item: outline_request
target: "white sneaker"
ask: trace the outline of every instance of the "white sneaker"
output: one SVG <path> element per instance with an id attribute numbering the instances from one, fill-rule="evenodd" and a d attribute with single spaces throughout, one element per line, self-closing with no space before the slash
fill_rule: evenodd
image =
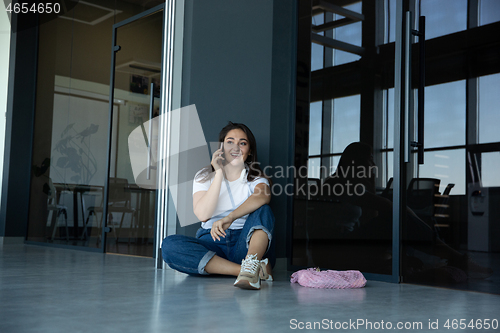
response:
<path id="1" fill-rule="evenodd" d="M 239 274 L 234 284 L 234 286 L 245 289 L 260 289 L 261 281 L 260 275 L 261 269 L 261 262 L 257 258 L 256 253 L 251 255 L 247 255 L 245 259 L 242 260 L 241 269 Z"/>
<path id="2" fill-rule="evenodd" d="M 273 281 L 273 277 L 272 276 L 269 272 L 271 271 L 271 267 L 269 266 L 268 268 L 268 258 L 267 258 L 260 261 L 261 268 L 260 273 L 260 279 L 266 281 L 271 282 Z"/>

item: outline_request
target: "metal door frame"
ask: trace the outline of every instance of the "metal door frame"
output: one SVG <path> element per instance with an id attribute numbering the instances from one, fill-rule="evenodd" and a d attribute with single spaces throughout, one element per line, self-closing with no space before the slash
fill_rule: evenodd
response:
<path id="1" fill-rule="evenodd" d="M 128 24 L 163 10 L 163 23 L 164 29 L 162 35 L 162 56 L 161 54 L 162 72 L 160 98 L 160 115 L 165 114 L 165 110 L 169 110 L 170 104 L 170 94 L 171 80 L 167 78 L 171 76 L 170 69 L 170 62 L 165 62 L 165 56 L 171 61 L 171 35 L 173 30 L 171 25 L 174 2 L 173 0 L 167 0 L 166 2 L 145 11 L 113 25 L 111 59 L 109 105 L 109 117 L 107 162 L 106 179 L 104 191 L 103 222 L 103 231 L 101 235 L 102 252 L 106 254 L 106 233 L 111 230 L 108 226 L 108 217 L 109 185 L 111 161 L 112 130 L 115 77 L 116 52 L 120 51 L 120 46 L 116 44 L 117 29 Z M 158 208 L 154 216 L 155 223 L 155 229 L 157 232 L 158 224 Z M 159 195 L 160 189 L 157 193 L 156 204 L 160 202 L 158 199 L 161 195 Z M 157 247 L 155 236 L 155 241 L 154 248 Z M 161 189 L 165 187 L 159 186 L 156 188 Z M 164 130 L 163 125 L 160 130 Z M 156 253 L 153 253 L 153 259 Z M 164 134 L 160 131 L 160 135 Z"/>

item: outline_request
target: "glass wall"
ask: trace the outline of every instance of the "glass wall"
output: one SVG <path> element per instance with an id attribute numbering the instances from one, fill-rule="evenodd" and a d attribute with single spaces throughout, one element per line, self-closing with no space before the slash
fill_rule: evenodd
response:
<path id="1" fill-rule="evenodd" d="M 479 25 L 484 25 L 500 21 L 500 3 L 495 0 L 479 0 Z"/>
<path id="2" fill-rule="evenodd" d="M 317 70 L 323 68 L 324 66 L 324 47 L 321 45 L 315 43 L 311 43 L 311 71 Z M 315 25 L 319 25 L 324 24 L 324 14 L 320 14 L 313 16 L 313 19 L 312 24 Z M 323 36 L 325 32 L 319 32 L 319 34 Z"/>
<path id="3" fill-rule="evenodd" d="M 32 174 L 28 233 L 27 240 L 31 241 L 92 248 L 97 249 L 101 248 L 103 196 L 103 190 L 106 182 L 109 123 L 109 104 L 112 28 L 114 24 L 162 3 L 162 1 L 88 1 L 80 2 L 62 15 L 39 26 L 39 43 Z M 147 79 L 141 66 L 144 62 L 151 65 L 147 56 L 123 60 L 119 69 L 127 79 L 119 82 L 122 95 L 115 93 L 113 126 L 117 129 L 113 133 L 111 153 L 116 158 L 112 160 L 110 177 L 115 178 L 120 177 L 132 182 L 134 176 L 121 170 L 131 162 L 120 159 L 127 147 L 122 138 L 134 125 L 142 114 L 137 103 L 147 91 L 138 89 L 136 83 Z M 126 214 L 130 211 L 139 211 L 137 195 L 133 193 L 121 205 L 122 210 L 108 215 L 109 224 L 123 231 L 132 225 L 134 214 Z M 129 33 L 124 38 L 136 38 L 135 46 L 141 50 L 141 37 Z M 158 34 L 161 47 L 161 24 L 158 31 L 150 32 Z M 130 245 L 130 236 L 124 236 L 125 241 Z M 129 253 L 152 256 L 152 253 Z M 156 67 L 161 67 L 157 59 Z"/>
<path id="4" fill-rule="evenodd" d="M 478 89 L 478 125 L 479 143 L 485 143 L 500 142 L 500 133 L 492 124 L 498 123 L 500 120 L 500 112 L 498 112 L 498 105 L 500 105 L 500 95 L 496 93 L 499 86 L 500 88 L 500 74 L 491 74 L 493 75 L 482 76 L 477 79 Z"/>
<path id="5" fill-rule="evenodd" d="M 467 28 L 467 0 L 456 0 L 452 1 L 434 0 L 419 0 L 418 3 L 421 16 L 426 16 L 426 39 L 430 39 L 468 29 Z"/>
<path id="6" fill-rule="evenodd" d="M 401 172 L 404 177 L 406 187 L 403 192 L 402 257 L 401 277 L 403 282 L 407 282 L 494 293 L 500 293 L 498 286 L 499 268 L 497 264 L 500 249 L 493 240 L 499 236 L 497 222 L 500 217 L 494 207 L 500 203 L 498 188 L 499 178 L 493 170 L 499 164 L 500 137 L 496 134 L 495 123 L 499 120 L 497 91 L 500 87 L 499 74 L 499 59 L 486 63 L 493 41 L 485 36 L 492 36 L 488 29 L 498 29 L 498 22 L 484 11 L 493 5 L 487 1 L 460 1 L 420 0 L 412 11 L 426 17 L 426 57 L 424 115 L 424 164 L 417 164 L 416 152 Z M 475 41 L 474 46 L 465 50 L 463 40 Z M 412 76 L 418 77 L 420 69 L 416 65 L 412 70 Z M 418 123 L 416 110 L 415 118 Z"/>
<path id="7" fill-rule="evenodd" d="M 432 149 L 432 151 L 427 151 L 424 158 L 425 163 L 419 166 L 418 173 L 418 177 L 425 178 L 431 178 L 435 177 L 442 178 L 443 182 L 440 185 L 439 191 L 443 192 L 450 182 L 454 184 L 453 193 L 462 195 L 466 194 L 465 165 L 466 115 L 466 84 L 465 80 L 452 82 L 445 83 L 425 88 L 424 117 L 425 121 L 424 130 L 425 140 L 424 145 L 426 149 Z M 446 99 L 442 98 L 447 95 Z"/>
<path id="8" fill-rule="evenodd" d="M 330 38 L 321 44 L 312 42 L 309 116 L 306 123 L 296 123 L 297 129 L 305 125 L 309 128 L 307 140 L 301 136 L 303 131 L 297 131 L 296 152 L 302 151 L 301 142 L 308 142 L 307 156 L 296 153 L 296 166 L 300 169 L 296 176 L 304 191 L 297 190 L 294 199 L 294 217 L 292 235 L 292 265 L 338 269 L 356 269 L 376 275 L 383 279 L 390 279 L 392 275 L 392 238 L 391 209 L 389 204 L 381 215 L 368 202 L 369 198 L 382 191 L 389 173 L 388 163 L 377 164 L 388 151 L 387 141 L 382 147 L 382 140 L 375 141 L 373 135 L 389 137 L 389 133 L 382 123 L 388 121 L 387 114 L 382 111 L 387 107 L 379 81 L 390 80 L 389 71 L 377 72 L 377 67 L 372 61 L 373 55 L 366 51 L 384 42 L 385 28 L 383 24 L 377 25 L 373 17 L 375 10 L 374 3 L 351 1 L 336 13 L 314 5 L 311 18 L 312 30 L 327 29 L 317 34 Z M 307 166 L 307 178 L 303 179 L 300 170 L 301 166 Z M 339 48 L 329 46 L 340 42 Z M 327 25 L 335 28 L 326 29 Z"/>
<path id="9" fill-rule="evenodd" d="M 342 26 L 341 26 L 332 30 L 333 34 L 333 38 L 340 41 L 352 44 L 357 46 L 361 46 L 362 42 L 362 22 L 357 22 Z M 359 55 L 347 52 L 341 50 L 333 49 L 332 52 L 332 65 L 334 66 L 343 64 L 355 61 L 361 58 Z M 358 2 L 350 5 L 345 6 L 344 8 L 360 14 L 362 13 L 362 2 Z M 343 18 L 343 16 L 339 14 L 333 14 L 333 20 L 339 20 Z"/>
<path id="10" fill-rule="evenodd" d="M 343 64 L 355 61 L 360 59 L 359 55 L 336 49 L 326 47 L 317 43 L 311 43 L 311 69 L 312 71 L 324 68 Z M 336 40 L 358 46 L 361 46 L 361 22 L 355 22 L 353 23 L 344 25 L 340 23 L 338 28 L 326 30 L 328 36 Z M 345 18 L 341 15 L 332 13 L 323 13 L 312 16 L 312 26 L 320 26 L 327 22 L 339 21 Z M 361 2 L 357 2 L 346 6 L 344 8 L 356 13 L 362 14 Z M 322 36 L 326 36 L 324 30 L 317 33 Z"/>
<path id="11" fill-rule="evenodd" d="M 330 61 L 328 55 L 338 53 L 335 42 L 321 44 L 321 57 L 313 51 L 311 61 L 309 117 L 298 119 L 297 127 L 306 124 L 310 130 L 307 137 L 308 156 L 302 157 L 303 139 L 297 130 L 296 160 L 307 167 L 307 193 L 295 197 L 292 248 L 292 264 L 299 266 L 318 266 L 331 269 L 358 269 L 376 278 L 397 281 L 495 293 L 500 293 L 498 286 L 500 249 L 494 240 L 499 237 L 498 212 L 500 178 L 497 171 L 500 164 L 500 137 L 495 125 L 500 121 L 498 90 L 500 86 L 500 60 L 492 55 L 500 38 L 493 32 L 500 28 L 495 1 L 460 1 L 432 0 L 402 1 L 402 6 L 417 15 L 426 16 L 425 97 L 423 101 L 424 163 L 418 164 L 415 144 L 409 162 L 394 161 L 396 147 L 402 143 L 395 131 L 405 127 L 395 110 L 401 101 L 395 99 L 394 74 L 396 27 L 396 1 L 388 0 L 383 2 L 359 1 L 343 2 L 345 8 L 364 15 L 362 21 L 339 27 L 340 21 L 352 15 L 344 11 L 344 16 L 312 3 L 312 32 L 329 23 L 332 28 L 322 30 L 322 36 L 339 39 L 341 28 L 351 32 L 341 41 L 365 48 L 360 55 L 350 54 L 359 60 L 340 62 Z M 417 89 L 419 77 L 418 56 L 418 38 L 414 40 L 412 82 L 415 105 L 413 140 L 417 141 L 418 113 Z M 392 232 L 399 225 L 401 229 L 399 255 L 401 260 L 400 272 L 393 271 Z M 353 185 L 363 184 L 369 193 L 348 195 L 333 192 L 325 193 L 327 186 L 347 189 L 348 181 Z M 345 172 L 347 166 L 373 166 L 374 174 Z M 402 199 L 401 216 L 393 219 L 392 212 L 394 199 Z M 395 186 L 399 189 L 402 198 L 393 198 Z M 393 184 L 396 175 L 402 178 L 401 184 Z M 349 145 L 357 146 L 358 153 L 353 153 Z M 363 157 L 363 145 L 368 153 Z"/>

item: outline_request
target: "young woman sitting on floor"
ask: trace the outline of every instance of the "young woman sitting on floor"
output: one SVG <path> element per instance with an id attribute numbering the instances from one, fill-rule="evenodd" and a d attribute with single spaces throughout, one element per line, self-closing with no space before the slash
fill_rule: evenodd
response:
<path id="1" fill-rule="evenodd" d="M 257 158 L 256 140 L 249 128 L 243 124 L 229 122 L 219 133 L 219 149 L 213 153 L 211 164 L 198 172 L 195 176 L 193 187 L 193 205 L 194 213 L 202 223 L 194 238 L 181 235 L 171 235 L 164 239 L 162 246 L 163 259 L 173 269 L 192 275 L 220 274 L 237 276 L 234 286 L 246 289 L 260 289 L 260 279 L 272 281 L 271 269 L 275 261 L 274 248 L 272 240 L 275 219 L 268 204 L 271 200 L 270 179 L 261 171 Z"/>

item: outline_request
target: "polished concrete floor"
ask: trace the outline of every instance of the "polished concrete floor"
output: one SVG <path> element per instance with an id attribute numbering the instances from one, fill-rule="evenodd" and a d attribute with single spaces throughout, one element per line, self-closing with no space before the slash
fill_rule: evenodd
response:
<path id="1" fill-rule="evenodd" d="M 2 245 L 0 249 L 0 333 L 47 332 L 270 332 L 295 331 L 321 324 L 323 329 L 345 326 L 337 331 L 380 331 L 388 329 L 388 322 L 395 331 L 399 321 L 403 326 L 402 331 L 444 331 L 477 332 L 477 329 L 446 329 L 445 324 L 448 319 L 465 319 L 468 325 L 471 320 L 500 319 L 500 296 L 488 294 L 403 284 L 393 284 L 369 281 L 365 288 L 349 290 L 327 290 L 306 288 L 289 282 L 290 272 L 276 272 L 276 282 L 264 283 L 260 291 L 241 290 L 231 286 L 235 278 L 215 277 L 199 278 L 184 275 L 169 269 L 155 271 L 152 259 L 137 257 L 93 253 L 28 245 Z M 429 330 L 429 319 L 435 328 L 437 320 L 438 330 Z"/>

